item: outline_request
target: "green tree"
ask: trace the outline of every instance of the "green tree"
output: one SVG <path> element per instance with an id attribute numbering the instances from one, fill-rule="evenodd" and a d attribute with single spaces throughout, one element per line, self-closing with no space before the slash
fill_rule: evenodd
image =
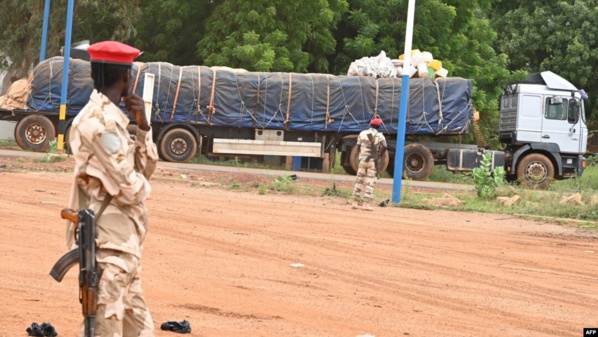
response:
<path id="1" fill-rule="evenodd" d="M 0 3 L 0 21 L 3 27 L 0 33 L 0 68 L 8 70 L 8 78 L 13 76 L 25 77 L 39 58 L 43 19 L 44 1 L 34 0 L 5 0 Z M 77 0 L 75 4 L 73 20 L 72 42 L 83 40 L 89 40 L 93 42 L 108 39 L 123 41 L 128 41 L 136 35 L 135 22 L 141 16 L 138 5 L 139 0 L 126 1 L 122 0 Z M 52 0 L 51 5 L 51 13 L 48 34 L 47 57 L 58 55 L 65 38 L 67 0 Z"/>
<path id="2" fill-rule="evenodd" d="M 294 71 L 301 72 L 310 71 L 327 72 L 329 67 L 326 56 L 334 53 L 336 42 L 332 34 L 332 30 L 340 20 L 342 14 L 347 8 L 347 0 L 316 0 L 310 1 L 288 0 L 256 0 L 252 1 L 234 0 L 223 0 L 216 8 L 205 24 L 209 28 L 197 45 L 197 52 L 207 65 L 218 65 L 244 68 L 257 71 Z"/>
<path id="3" fill-rule="evenodd" d="M 482 129 L 488 138 L 494 139 L 497 132 L 498 108 L 498 98 L 501 92 L 501 86 L 514 77 L 507 69 L 507 59 L 506 55 L 496 53 L 493 46 L 497 36 L 488 19 L 488 14 L 492 9 L 490 0 L 419 0 L 416 2 L 413 41 L 413 48 L 431 52 L 450 72 L 450 76 L 457 76 L 472 79 L 475 87 L 473 100 L 478 110 L 485 112 L 481 119 Z M 403 53 L 404 47 L 408 0 L 349 0 L 350 7 L 336 32 L 337 39 L 342 41 L 337 48 L 333 72 L 345 74 L 351 62 L 362 57 L 377 55 L 382 49 L 393 59 Z"/>
<path id="4" fill-rule="evenodd" d="M 135 40 L 135 46 L 144 51 L 140 59 L 144 61 L 159 61 L 168 62 L 178 65 L 198 65 L 202 63 L 194 47 L 205 33 L 208 27 L 205 22 L 217 4 L 211 0 L 148 0 L 141 3 L 142 18 L 137 25 L 139 33 Z"/>
<path id="5" fill-rule="evenodd" d="M 19 78 L 26 77 L 31 64 L 38 58 L 41 32 L 41 20 L 43 17 L 43 2 L 32 0 L 8 0 L 0 3 L 0 21 L 2 25 L 0 36 L 0 69 L 7 70 L 7 75 L 5 79 L 5 85 L 11 77 L 15 76 Z M 6 85 L 2 87 L 7 89 Z"/>
<path id="6" fill-rule="evenodd" d="M 590 101 L 586 102 L 586 113 L 588 117 L 592 110 L 596 110 L 596 105 L 598 94 L 598 78 L 594 77 L 595 66 L 598 61 L 598 27 L 594 23 L 598 13 L 598 8 L 594 0 L 540 1 L 514 2 L 505 0 L 496 4 L 493 12 L 492 23 L 498 34 L 497 49 L 509 56 L 509 69 L 513 70 L 520 69 L 530 72 L 550 70 L 566 78 L 579 88 L 583 88 L 590 94 Z"/>

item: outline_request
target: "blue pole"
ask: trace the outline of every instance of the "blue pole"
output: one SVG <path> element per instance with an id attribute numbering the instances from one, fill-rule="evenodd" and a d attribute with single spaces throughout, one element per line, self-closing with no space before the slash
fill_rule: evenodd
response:
<path id="1" fill-rule="evenodd" d="M 46 0 L 45 3 L 43 22 L 42 34 L 42 38 L 40 52 L 40 56 L 39 61 L 41 62 L 45 60 L 46 54 L 47 37 L 49 21 L 50 10 L 51 0 Z"/>
<path id="2" fill-rule="evenodd" d="M 395 153 L 395 158 L 392 203 L 400 203 L 401 199 L 402 180 L 406 129 L 406 118 L 409 105 L 409 89 L 411 69 L 411 56 L 415 6 L 415 0 L 409 0 L 407 22 L 405 40 L 406 38 L 404 53 L 404 73 L 402 79 L 401 97 L 399 110 L 398 129 Z"/>
<path id="3" fill-rule="evenodd" d="M 66 32 L 64 48 L 63 71 L 61 94 L 61 98 L 59 118 L 59 129 L 57 147 L 60 151 L 64 149 L 64 137 L 66 126 L 66 109 L 68 90 L 68 85 L 70 61 L 70 51 L 72 35 L 72 23 L 74 7 L 74 0 L 68 0 L 67 15 Z"/>

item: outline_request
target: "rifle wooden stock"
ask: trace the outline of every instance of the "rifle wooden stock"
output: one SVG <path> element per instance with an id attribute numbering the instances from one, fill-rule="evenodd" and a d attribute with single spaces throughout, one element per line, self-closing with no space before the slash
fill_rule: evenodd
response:
<path id="1" fill-rule="evenodd" d="M 64 219 L 68 220 L 72 222 L 76 225 L 78 224 L 78 212 L 75 211 L 71 209 L 66 209 L 66 208 L 61 210 L 61 218 Z"/>

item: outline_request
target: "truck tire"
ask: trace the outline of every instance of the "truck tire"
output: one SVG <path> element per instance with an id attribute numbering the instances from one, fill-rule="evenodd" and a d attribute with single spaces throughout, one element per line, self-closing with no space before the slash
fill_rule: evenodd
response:
<path id="1" fill-rule="evenodd" d="M 56 137 L 56 132 L 53 124 L 47 117 L 39 115 L 29 115 L 18 122 L 18 123 L 15 129 L 15 139 L 17 143 L 22 149 L 37 152 L 44 152 L 48 150 L 50 146 L 50 142 Z"/>
<path id="2" fill-rule="evenodd" d="M 71 125 L 69 125 L 66 129 L 64 136 L 64 148 L 67 154 L 72 154 L 72 149 L 70 145 L 70 140 L 71 136 L 70 135 L 71 129 Z"/>
<path id="3" fill-rule="evenodd" d="M 350 154 L 350 152 L 341 152 L 341 165 L 346 173 L 350 175 L 356 175 L 357 173 L 357 171 L 353 170 L 353 169 L 349 160 Z"/>
<path id="4" fill-rule="evenodd" d="M 186 162 L 193 158 L 197 150 L 197 142 L 193 134 L 187 130 L 179 128 L 175 128 L 166 132 L 166 133 L 162 138 L 160 142 L 160 148 L 159 146 L 160 154 L 164 160 L 172 162 Z"/>
<path id="5" fill-rule="evenodd" d="M 537 153 L 531 153 L 522 158 L 517 165 L 517 176 L 520 183 L 528 188 L 541 189 L 546 189 L 551 184 L 554 179 L 554 166 L 551 160 L 543 154 Z"/>
<path id="6" fill-rule="evenodd" d="M 395 160 L 394 154 L 393 156 L 389 156 L 388 162 L 387 164 L 386 171 L 391 178 L 395 177 L 394 176 Z"/>
<path id="7" fill-rule="evenodd" d="M 432 172 L 434 168 L 434 158 L 432 152 L 424 145 L 416 143 L 412 143 L 405 146 L 404 151 L 404 168 L 407 178 L 413 180 L 425 180 Z"/>
<path id="8" fill-rule="evenodd" d="M 357 175 L 357 173 L 359 169 L 359 153 L 357 150 L 357 145 L 353 146 L 350 153 L 350 157 L 349 159 L 352 170 L 355 172 L 354 175 Z"/>
<path id="9" fill-rule="evenodd" d="M 359 152 L 357 151 L 357 147 L 355 144 L 351 150 L 349 159 L 351 172 L 355 172 L 353 173 L 349 173 L 345 167 L 343 166 L 344 167 L 346 172 L 350 174 L 355 175 L 357 174 L 359 167 Z M 379 169 L 380 173 L 383 173 L 387 168 L 387 166 L 389 162 L 389 154 L 387 150 L 384 155 L 383 160 L 380 161 L 380 165 Z M 342 159 L 342 154 L 341 157 Z"/>

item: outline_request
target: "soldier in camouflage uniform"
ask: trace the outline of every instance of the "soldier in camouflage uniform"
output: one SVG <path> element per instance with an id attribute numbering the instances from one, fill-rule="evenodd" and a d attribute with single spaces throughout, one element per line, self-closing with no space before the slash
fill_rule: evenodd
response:
<path id="1" fill-rule="evenodd" d="M 357 179 L 354 187 L 353 194 L 354 200 L 352 204 L 352 209 L 362 209 L 368 211 L 374 211 L 370 204 L 373 200 L 374 187 L 376 182 L 378 173 L 376 167 L 376 163 L 386 150 L 387 146 L 384 135 L 378 131 L 382 121 L 378 118 L 373 118 L 370 123 L 370 128 L 361 132 L 358 137 L 357 142 L 357 150 L 359 154 L 359 168 L 357 174 Z M 373 137 L 374 142 L 372 143 L 368 136 L 370 133 Z M 378 157 L 374 158 L 374 152 L 377 152 Z"/>
<path id="2" fill-rule="evenodd" d="M 74 179 L 70 205 L 74 209 L 90 208 L 97 213 L 106 197 L 112 198 L 97 222 L 96 254 L 100 276 L 97 302 L 96 335 L 101 337 L 154 336 L 154 325 L 144 299 L 140 281 L 142 244 L 147 230 L 147 210 L 143 202 L 149 197 L 151 189 L 148 180 L 156 168 L 158 158 L 156 148 L 152 140 L 152 133 L 146 117 L 143 99 L 134 94 L 129 94 L 131 68 L 134 58 L 140 54 L 139 50 L 117 42 L 107 41 L 89 46 L 94 90 L 88 103 L 73 121 L 70 136 L 70 145 L 75 160 Z M 130 120 L 117 106 L 123 102 L 138 124 L 136 140 L 132 140 L 127 129 Z M 73 233 L 75 229 L 71 223 L 67 231 L 67 245 L 71 248 L 75 245 Z M 79 336 L 84 336 L 82 327 Z"/>

